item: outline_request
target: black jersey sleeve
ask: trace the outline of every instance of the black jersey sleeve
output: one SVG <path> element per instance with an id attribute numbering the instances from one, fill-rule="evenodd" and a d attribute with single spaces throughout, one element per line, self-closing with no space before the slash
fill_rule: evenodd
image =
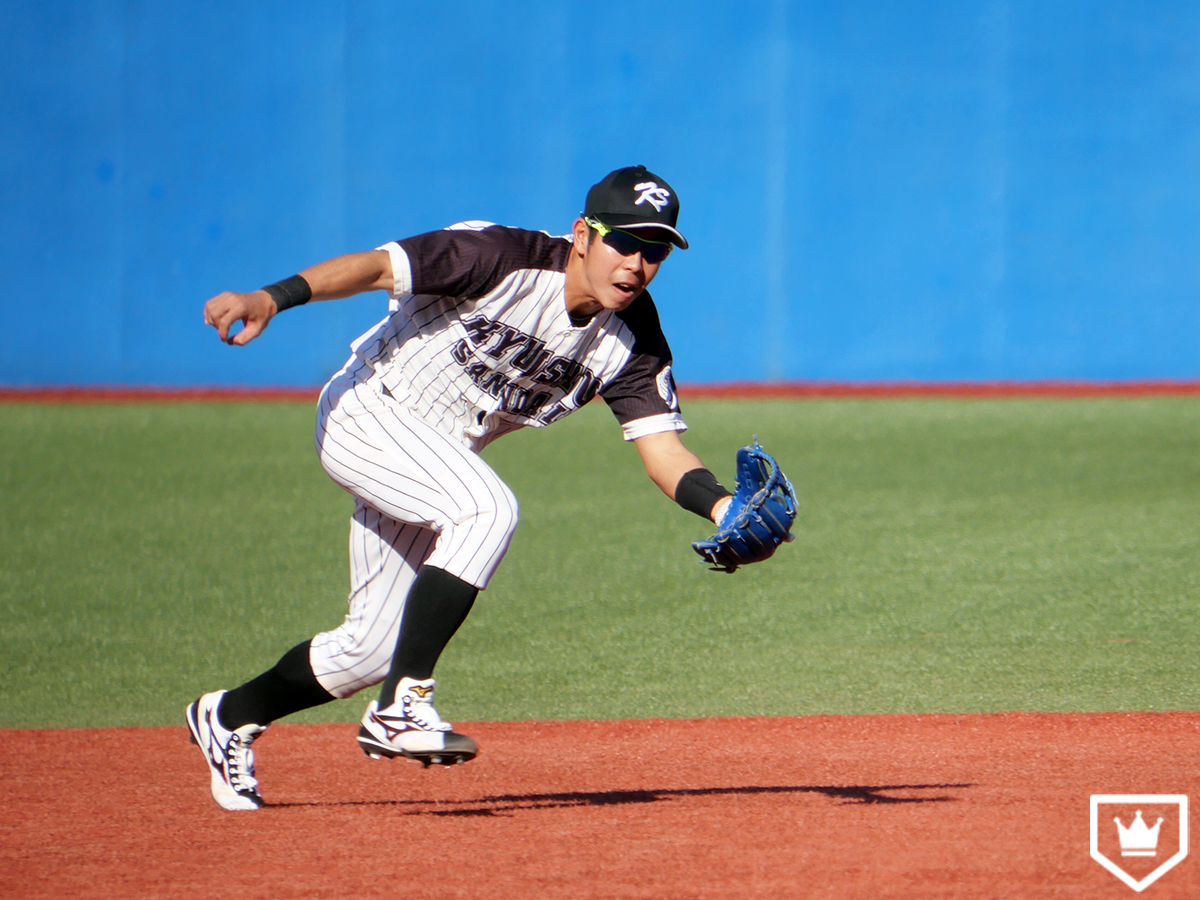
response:
<path id="1" fill-rule="evenodd" d="M 497 286 L 510 274 L 518 269 L 541 268 L 561 271 L 565 268 L 570 243 L 545 233 L 482 223 L 476 226 L 464 224 L 403 239 L 396 242 L 407 256 L 411 273 L 410 293 L 472 298 L 482 296 Z"/>
<path id="2" fill-rule="evenodd" d="M 661 327 L 656 309 L 649 294 L 645 292 L 617 317 L 631 330 L 633 341 L 630 358 L 618 374 L 600 389 L 600 393 L 622 426 L 627 440 L 658 432 L 685 430 L 671 368 L 671 352 Z"/>

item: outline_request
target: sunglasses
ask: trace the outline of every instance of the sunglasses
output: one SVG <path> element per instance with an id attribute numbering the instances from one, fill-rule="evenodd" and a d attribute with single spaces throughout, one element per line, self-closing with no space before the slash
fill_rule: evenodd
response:
<path id="1" fill-rule="evenodd" d="M 641 238 L 628 231 L 612 228 L 593 218 L 585 218 L 584 222 L 597 231 L 605 243 L 622 255 L 627 256 L 640 252 L 645 262 L 651 264 L 661 263 L 671 252 L 673 245 L 669 242 L 654 241 Z"/>

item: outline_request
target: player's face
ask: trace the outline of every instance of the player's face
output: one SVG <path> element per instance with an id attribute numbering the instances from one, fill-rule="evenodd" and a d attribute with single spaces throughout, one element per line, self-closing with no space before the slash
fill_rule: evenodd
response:
<path id="1" fill-rule="evenodd" d="M 653 249 L 662 245 L 644 244 L 628 232 L 614 233 L 605 237 L 598 234 L 589 235 L 590 227 L 580 219 L 576 221 L 574 232 L 577 250 L 582 253 L 582 289 L 598 306 L 594 312 L 604 309 L 620 311 L 628 307 L 646 288 L 656 275 L 662 263 L 661 250 Z M 657 262 L 647 262 L 646 255 L 657 257 Z"/>

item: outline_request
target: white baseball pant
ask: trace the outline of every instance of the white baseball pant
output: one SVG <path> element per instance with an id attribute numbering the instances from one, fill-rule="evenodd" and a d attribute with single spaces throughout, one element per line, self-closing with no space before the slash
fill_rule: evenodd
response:
<path id="1" fill-rule="evenodd" d="M 425 424 L 383 393 L 368 368 L 353 361 L 326 386 L 319 401 L 316 436 L 319 458 L 328 475 L 358 499 L 350 527 L 350 590 L 348 612 L 341 626 L 316 636 L 311 642 L 310 663 L 318 681 L 333 697 L 344 698 L 383 680 L 389 668 L 410 587 L 421 565 L 433 565 L 483 590 L 506 552 L 518 521 L 518 503 L 510 490 L 483 460 L 463 444 Z"/>

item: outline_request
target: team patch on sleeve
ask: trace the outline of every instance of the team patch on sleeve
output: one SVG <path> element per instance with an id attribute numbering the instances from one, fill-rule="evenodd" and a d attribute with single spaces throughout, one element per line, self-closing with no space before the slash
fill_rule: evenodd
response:
<path id="1" fill-rule="evenodd" d="M 672 411 L 677 411 L 679 407 L 677 394 L 670 365 L 665 365 L 656 377 L 655 382 L 660 396 Z"/>

